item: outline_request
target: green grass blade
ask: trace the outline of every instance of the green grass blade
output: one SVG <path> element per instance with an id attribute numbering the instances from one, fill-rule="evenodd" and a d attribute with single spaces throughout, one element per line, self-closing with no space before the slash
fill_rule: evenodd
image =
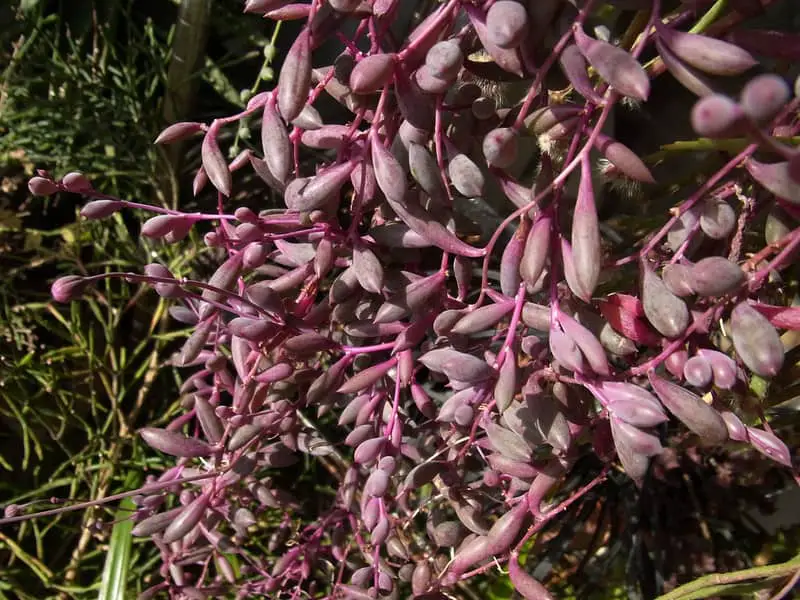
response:
<path id="1" fill-rule="evenodd" d="M 126 584 L 130 567 L 130 553 L 131 555 L 133 521 L 128 518 L 137 507 L 131 498 L 125 498 L 121 502 L 119 507 L 115 514 L 115 521 L 118 521 L 112 531 L 108 552 L 103 570 L 101 586 L 98 596 L 98 600 L 124 600 L 126 596 Z M 130 488 L 126 485 L 126 489 L 132 489 L 139 483 L 134 481 Z M 127 483 L 136 478 L 129 476 Z"/>

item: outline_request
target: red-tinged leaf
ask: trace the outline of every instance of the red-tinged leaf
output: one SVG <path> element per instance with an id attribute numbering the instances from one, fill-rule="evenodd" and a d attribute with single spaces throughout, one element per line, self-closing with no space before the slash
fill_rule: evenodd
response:
<path id="1" fill-rule="evenodd" d="M 612 302 L 601 301 L 598 305 L 600 312 L 614 330 L 638 344 L 649 346 L 659 346 L 661 338 L 655 333 L 643 319 L 636 317 L 634 313 L 619 305 Z"/>
<path id="2" fill-rule="evenodd" d="M 781 329 L 800 330 L 800 307 L 787 307 L 758 303 L 751 303 L 750 306 L 766 317 L 773 326 Z"/>

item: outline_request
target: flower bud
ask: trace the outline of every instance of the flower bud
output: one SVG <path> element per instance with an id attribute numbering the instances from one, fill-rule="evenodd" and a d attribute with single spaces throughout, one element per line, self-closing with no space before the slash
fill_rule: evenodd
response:
<path id="1" fill-rule="evenodd" d="M 740 102 L 742 110 L 757 123 L 764 123 L 773 118 L 785 105 L 791 97 L 791 90 L 783 78 L 775 74 L 761 74 L 750 80 L 742 90 Z"/>
<path id="2" fill-rule="evenodd" d="M 183 140 L 204 129 L 204 124 L 197 122 L 180 122 L 169 126 L 160 133 L 154 142 L 156 144 L 168 144 Z"/>
<path id="3" fill-rule="evenodd" d="M 70 172 L 62 178 L 61 183 L 67 191 L 75 193 L 83 193 L 91 191 L 93 188 L 89 180 L 82 174 L 78 172 Z"/>
<path id="4" fill-rule="evenodd" d="M 30 179 L 28 183 L 28 189 L 32 194 L 40 196 L 49 196 L 59 191 L 59 186 L 51 180 L 47 178 L 37 176 Z M 113 201 L 105 201 L 109 203 Z"/>
<path id="5" fill-rule="evenodd" d="M 81 297 L 90 283 L 85 278 L 80 276 L 71 275 L 59 278 L 52 284 L 50 292 L 52 297 L 56 302 L 65 303 L 75 300 Z"/>
<path id="6" fill-rule="evenodd" d="M 692 109 L 691 116 L 691 123 L 694 130 L 700 135 L 714 139 L 728 137 L 734 132 L 742 117 L 742 110 L 732 99 L 720 94 L 712 94 L 704 97 L 697 101 Z"/>

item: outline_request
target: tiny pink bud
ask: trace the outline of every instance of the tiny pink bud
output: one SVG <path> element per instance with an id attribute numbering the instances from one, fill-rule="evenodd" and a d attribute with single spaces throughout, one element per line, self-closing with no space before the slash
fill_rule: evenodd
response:
<path id="1" fill-rule="evenodd" d="M 89 180 L 82 174 L 78 172 L 70 172 L 62 178 L 61 183 L 67 191 L 75 193 L 81 193 L 90 191 L 93 189 Z"/>
<path id="2" fill-rule="evenodd" d="M 30 179 L 28 183 L 28 189 L 32 194 L 40 196 L 49 196 L 60 190 L 59 186 L 49 178 L 41 177 L 37 176 Z"/>
<path id="3" fill-rule="evenodd" d="M 84 277 L 72 275 L 59 278 L 51 285 L 51 295 L 55 301 L 62 303 L 66 303 L 77 299 L 81 297 L 86 288 L 89 284 Z"/>
<path id="4" fill-rule="evenodd" d="M 155 140 L 154 144 L 168 144 L 185 139 L 194 134 L 204 130 L 204 123 L 194 122 L 180 122 L 169 126 L 163 130 Z"/>

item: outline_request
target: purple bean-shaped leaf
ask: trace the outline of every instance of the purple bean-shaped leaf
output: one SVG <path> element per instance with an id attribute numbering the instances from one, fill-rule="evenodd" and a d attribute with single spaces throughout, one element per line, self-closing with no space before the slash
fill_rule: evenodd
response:
<path id="1" fill-rule="evenodd" d="M 164 532 L 162 536 L 162 542 L 165 544 L 170 544 L 183 538 L 198 524 L 205 514 L 210 502 L 210 496 L 205 493 L 200 495 L 189 504 L 185 506 L 181 513 L 173 520 Z"/>
<path id="2" fill-rule="evenodd" d="M 493 372 L 491 368 L 484 360 L 468 354 L 458 353 L 458 355 L 447 360 L 442 364 L 442 371 L 448 378 L 469 383 L 473 383 L 484 381 L 492 376 Z"/>
<path id="3" fill-rule="evenodd" d="M 486 36 L 497 47 L 508 50 L 519 46 L 528 32 L 528 15 L 525 7 L 521 4 L 512 0 L 497 0 L 489 9 L 486 15 Z"/>
<path id="4" fill-rule="evenodd" d="M 747 427 L 748 437 L 751 445 L 759 451 L 773 460 L 792 469 L 792 455 L 785 443 L 772 433 L 758 428 Z"/>
<path id="5" fill-rule="evenodd" d="M 690 284 L 696 293 L 702 296 L 721 296 L 732 292 L 744 282 L 745 276 L 740 267 L 726 258 L 718 256 L 711 256 L 696 262 L 689 270 Z"/>
<path id="6" fill-rule="evenodd" d="M 394 360 L 388 360 L 361 371 L 346 381 L 336 392 L 346 394 L 357 392 L 365 389 L 375 383 L 389 371 L 394 365 Z"/>
<path id="7" fill-rule="evenodd" d="M 573 104 L 554 104 L 533 111 L 525 120 L 525 125 L 529 133 L 536 136 L 539 136 L 546 133 L 559 124 L 573 119 L 579 115 L 584 108 Z"/>
<path id="8" fill-rule="evenodd" d="M 572 266 L 576 283 L 579 287 L 578 297 L 585 301 L 589 302 L 599 280 L 600 268 L 602 259 L 599 226 L 593 190 L 591 167 L 588 160 L 583 160 L 577 200 L 572 221 L 572 235 L 571 239 L 572 253 Z"/>
<path id="9" fill-rule="evenodd" d="M 691 281 L 691 268 L 686 265 L 678 263 L 672 263 L 665 266 L 662 272 L 662 279 L 665 286 L 670 292 L 679 297 L 687 297 L 695 294 Z"/>
<path id="10" fill-rule="evenodd" d="M 565 48 L 559 58 L 559 63 L 564 74 L 577 92 L 590 102 L 599 105 L 603 103 L 602 97 L 595 91 L 594 87 L 591 83 L 587 70 L 587 64 L 583 55 L 576 45 L 572 44 Z"/>
<path id="11" fill-rule="evenodd" d="M 360 285 L 368 292 L 376 294 L 380 294 L 383 286 L 384 278 L 384 271 L 381 263 L 374 253 L 365 244 L 359 243 L 354 246 L 353 253 L 353 266 Z"/>
<path id="12" fill-rule="evenodd" d="M 726 426 L 720 414 L 697 395 L 676 384 L 672 383 L 661 378 L 651 371 L 648 375 L 652 387 L 665 407 L 691 430 L 707 442 L 713 444 L 723 443 L 728 437 Z"/>
<path id="13" fill-rule="evenodd" d="M 224 433 L 224 426 L 207 400 L 201 396 L 196 395 L 194 399 L 194 407 L 196 416 L 206 438 L 210 442 L 215 444 L 219 442 Z"/>
<path id="14" fill-rule="evenodd" d="M 403 223 L 387 223 L 369 229 L 369 235 L 381 246 L 392 249 L 403 249 L 424 248 L 431 247 L 431 243 Z"/>
<path id="15" fill-rule="evenodd" d="M 567 314 L 562 312 L 559 316 L 559 321 L 566 335 L 577 345 L 586 361 L 594 372 L 600 375 L 610 376 L 611 372 L 605 352 L 600 342 L 591 331 Z"/>
<path id="16" fill-rule="evenodd" d="M 612 417 L 611 420 L 612 433 L 617 441 L 619 440 L 637 453 L 646 456 L 654 456 L 661 453 L 663 449 L 658 437 L 639 428 L 642 426 L 636 426 L 627 422 L 620 418 Z"/>
<path id="17" fill-rule="evenodd" d="M 378 437 L 369 439 L 359 444 L 354 453 L 354 462 L 361 464 L 367 464 L 372 462 L 376 459 L 383 449 L 387 440 L 383 437 Z"/>
<path id="18" fill-rule="evenodd" d="M 737 221 L 737 215 L 735 210 L 725 201 L 721 199 L 713 199 L 704 203 L 702 215 L 700 217 L 700 225 L 703 232 L 709 237 L 713 239 L 723 239 L 730 235 L 735 229 Z"/>
<path id="19" fill-rule="evenodd" d="M 522 528 L 529 513 L 527 499 L 523 499 L 496 521 L 490 529 L 487 535 L 490 550 L 492 554 L 500 554 L 506 551 L 513 543 Z"/>
<path id="20" fill-rule="evenodd" d="M 204 138 L 201 147 L 201 155 L 203 168 L 209 179 L 216 189 L 224 195 L 229 197 L 231 194 L 232 182 L 231 175 L 223 154 L 218 145 L 217 138 L 221 125 L 215 121 L 209 129 Z"/>
<path id="21" fill-rule="evenodd" d="M 469 4 L 465 4 L 462 8 L 466 11 L 472 25 L 481 43 L 497 65 L 504 70 L 519 76 L 523 77 L 523 69 L 519 54 L 515 49 L 506 49 L 499 46 L 493 42 L 488 29 L 486 19 L 486 15 L 479 7 Z M 507 27 L 513 27 L 513 24 L 508 24 Z"/>
<path id="22" fill-rule="evenodd" d="M 586 369 L 583 355 L 574 340 L 557 327 L 550 330 L 549 343 L 550 349 L 557 361 L 566 368 L 578 373 L 583 373 Z"/>
<path id="23" fill-rule="evenodd" d="M 509 577 L 514 588 L 525 600 L 554 600 L 554 598 L 541 583 L 526 571 L 519 563 L 519 555 L 513 551 L 508 561 Z"/>
<path id="24" fill-rule="evenodd" d="M 752 177 L 767 190 L 779 197 L 787 200 L 795 204 L 800 204 L 800 180 L 796 177 L 793 178 L 791 174 L 788 161 L 768 164 L 759 162 L 750 157 L 745 163 L 746 168 Z"/>
<path id="25" fill-rule="evenodd" d="M 622 173 L 632 179 L 646 183 L 655 183 L 655 179 L 650 171 L 641 159 L 629 148 L 623 144 L 601 133 L 597 137 L 595 141 L 595 145 L 612 164 Z"/>
<path id="26" fill-rule="evenodd" d="M 672 293 L 649 265 L 643 263 L 642 268 L 643 272 L 642 287 L 642 303 L 646 317 L 652 326 L 663 335 L 669 338 L 675 338 L 681 335 L 689 326 L 690 318 L 688 307 L 682 299 Z"/>
<path id="27" fill-rule="evenodd" d="M 695 387 L 704 388 L 711 383 L 713 376 L 713 372 L 710 364 L 703 356 L 695 356 L 688 359 L 684 365 L 683 370 L 683 374 L 686 382 Z"/>
<path id="28" fill-rule="evenodd" d="M 185 506 L 178 506 L 178 507 L 159 513 L 153 515 L 144 519 L 136 524 L 131 531 L 132 535 L 139 537 L 145 536 L 148 537 L 156 533 L 159 533 L 168 527 L 180 513 L 184 510 Z"/>
<path id="29" fill-rule="evenodd" d="M 503 127 L 494 129 L 488 132 L 484 138 L 482 145 L 483 154 L 486 160 L 489 165 L 500 169 L 506 169 L 512 166 L 517 159 L 519 147 L 517 131 L 512 128 Z"/>
<path id="30" fill-rule="evenodd" d="M 408 147 L 408 156 L 410 173 L 424 191 L 433 198 L 440 198 L 444 196 L 445 192 L 440 171 L 436 160 L 428 150 L 422 145 L 411 142 Z"/>
<path id="31" fill-rule="evenodd" d="M 348 181 L 355 166 L 355 161 L 349 161 L 329 167 L 313 177 L 294 180 L 287 185 L 285 200 L 288 208 L 304 212 L 309 212 L 313 210 L 322 208 L 328 204 L 334 196 L 338 194 L 342 186 Z"/>
<path id="32" fill-rule="evenodd" d="M 485 185 L 485 178 L 479 167 L 469 157 L 462 153 L 458 153 L 449 160 L 448 167 L 448 173 L 454 186 L 459 193 L 469 198 L 481 196 L 483 193 Z"/>
<path id="33" fill-rule="evenodd" d="M 484 428 L 493 449 L 503 455 L 512 460 L 524 463 L 530 462 L 531 457 L 531 449 L 524 439 L 516 433 L 495 423 L 487 423 Z"/>
<path id="34" fill-rule="evenodd" d="M 509 313 L 514 309 L 514 301 L 508 301 L 501 303 L 486 305 L 468 313 L 458 321 L 451 330 L 452 333 L 467 335 L 478 333 L 494 327 L 499 322 Z"/>
<path id="35" fill-rule="evenodd" d="M 429 212 L 420 205 L 415 194 L 409 190 L 402 202 L 396 202 L 387 196 L 390 207 L 407 226 L 433 245 L 449 253 L 472 258 L 477 258 L 485 255 L 485 249 L 476 248 L 462 241 L 453 233 L 432 216 Z"/>
<path id="36" fill-rule="evenodd" d="M 205 457 L 212 453 L 212 448 L 207 443 L 197 439 L 187 437 L 180 433 L 169 430 L 150 427 L 146 427 L 138 431 L 140 435 L 147 445 L 155 449 L 170 455 L 187 458 Z"/>
<path id="37" fill-rule="evenodd" d="M 224 290 L 231 290 L 238 279 L 240 272 L 243 258 L 241 254 L 235 254 L 226 260 L 214 273 L 208 281 L 208 285 Z M 202 295 L 203 299 L 219 302 L 224 302 L 226 296 L 218 292 L 210 290 L 205 290 Z"/>
<path id="38" fill-rule="evenodd" d="M 395 62 L 395 55 L 388 53 L 380 53 L 368 56 L 359 61 L 355 66 L 352 71 L 349 82 L 351 90 L 355 93 L 360 94 L 367 94 L 380 91 L 387 82 L 391 79 Z"/>
<path id="39" fill-rule="evenodd" d="M 624 50 L 603 41 L 594 39 L 585 34 L 581 26 L 577 24 L 573 28 L 576 44 L 589 63 L 593 66 L 602 79 L 623 95 L 645 101 L 649 95 L 650 89 L 650 81 L 646 72 L 633 56 Z"/>
<path id="40" fill-rule="evenodd" d="M 263 109 L 261 134 L 262 148 L 264 155 L 264 160 L 271 173 L 278 181 L 285 183 L 292 167 L 293 151 L 286 129 L 277 112 L 273 102 L 268 102 Z"/>
<path id="41" fill-rule="evenodd" d="M 311 82 L 311 53 L 310 28 L 304 28 L 298 35 L 287 53 L 279 76 L 277 98 L 278 107 L 283 118 L 287 121 L 291 121 L 298 117 L 306 103 Z"/>
<path id="42" fill-rule="evenodd" d="M 732 389 L 737 381 L 738 371 L 735 361 L 727 355 L 718 351 L 700 348 L 696 353 L 705 359 L 710 364 L 713 376 L 714 385 L 722 389 Z"/>
<path id="43" fill-rule="evenodd" d="M 382 470 L 376 469 L 368 477 L 364 487 L 364 492 L 368 495 L 374 497 L 381 497 L 385 495 L 389 487 L 390 481 L 389 474 Z"/>
<path id="44" fill-rule="evenodd" d="M 734 309 L 731 315 L 730 330 L 736 352 L 748 368 L 761 377 L 772 377 L 778 374 L 784 363 L 784 347 L 779 335 L 767 318 L 746 302 L 741 302 Z"/>
<path id="45" fill-rule="evenodd" d="M 504 358 L 499 370 L 498 377 L 494 389 L 494 396 L 498 411 L 502 414 L 506 410 L 513 400 L 517 390 L 518 374 L 516 354 L 508 346 L 503 351 Z"/>
<path id="46" fill-rule="evenodd" d="M 714 94 L 713 86 L 706 76 L 699 72 L 682 61 L 662 42 L 656 38 L 656 47 L 663 62 L 667 69 L 680 84 L 699 97 L 708 96 Z"/>
<path id="47" fill-rule="evenodd" d="M 541 215 L 533 224 L 527 237 L 524 250 L 520 264 L 520 274 L 523 280 L 530 286 L 535 286 L 539 280 L 544 269 L 549 254 L 553 223 L 552 214 L 548 211 Z"/>
<path id="48" fill-rule="evenodd" d="M 734 413 L 729 411 L 724 411 L 720 414 L 726 425 L 730 439 L 745 442 L 749 441 L 748 429 Z"/>
<path id="49" fill-rule="evenodd" d="M 757 62 L 748 52 L 734 44 L 702 35 L 684 32 L 662 25 L 660 20 L 655 21 L 657 36 L 680 60 L 706 73 L 723 76 L 738 75 L 755 66 Z"/>
<path id="50" fill-rule="evenodd" d="M 649 467 L 650 459 L 648 456 L 637 451 L 631 445 L 628 439 L 625 435 L 620 433 L 620 425 L 626 425 L 622 422 L 611 419 L 611 431 L 617 455 L 624 470 L 633 481 L 640 488 Z"/>
<path id="51" fill-rule="evenodd" d="M 105 218 L 119 211 L 124 206 L 123 202 L 111 200 L 94 200 L 87 203 L 82 209 L 80 214 L 83 217 L 90 220 Z"/>
<path id="52" fill-rule="evenodd" d="M 512 297 L 516 294 L 521 281 L 520 267 L 526 244 L 528 233 L 531 227 L 531 221 L 524 216 L 520 222 L 514 235 L 507 245 L 503 252 L 500 263 L 500 284 L 501 292 L 507 296 Z"/>
<path id="53" fill-rule="evenodd" d="M 628 400 L 617 400 L 609 403 L 608 407 L 615 417 L 632 425 L 638 427 L 653 427 L 669 420 L 664 411 L 651 405 Z"/>

